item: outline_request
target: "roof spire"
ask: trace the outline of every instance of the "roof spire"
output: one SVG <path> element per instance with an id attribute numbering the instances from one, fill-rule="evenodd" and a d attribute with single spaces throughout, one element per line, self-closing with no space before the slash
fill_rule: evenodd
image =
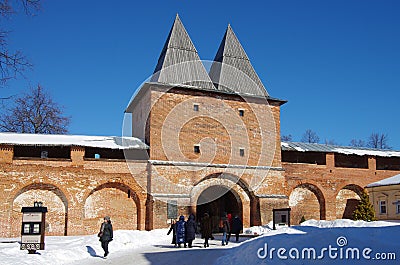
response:
<path id="1" fill-rule="evenodd" d="M 175 20 L 170 31 L 159 58 L 151 80 L 152 82 L 156 82 L 172 84 L 181 84 L 195 86 L 203 88 L 216 90 L 200 59 L 196 49 L 181 21 L 178 14 L 176 14 Z"/>
<path id="2" fill-rule="evenodd" d="M 232 29 L 231 25 L 229 23 L 221 43 L 215 57 L 209 73 L 212 80 L 217 89 L 228 89 L 240 94 L 247 94 L 261 96 L 269 96 L 263 84 L 254 69 L 246 53 Z"/>

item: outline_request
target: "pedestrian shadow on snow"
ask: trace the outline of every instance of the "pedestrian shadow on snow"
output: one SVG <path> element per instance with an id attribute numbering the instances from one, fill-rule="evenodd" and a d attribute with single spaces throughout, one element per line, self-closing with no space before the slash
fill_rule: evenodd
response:
<path id="1" fill-rule="evenodd" d="M 87 250 L 87 252 L 91 255 L 89 256 L 103 258 L 103 256 L 97 255 L 96 251 L 90 246 L 86 246 Z"/>

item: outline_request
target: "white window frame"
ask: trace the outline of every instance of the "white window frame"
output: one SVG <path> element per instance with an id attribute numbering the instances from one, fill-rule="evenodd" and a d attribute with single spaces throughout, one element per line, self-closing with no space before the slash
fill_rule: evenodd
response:
<path id="1" fill-rule="evenodd" d="M 388 211 L 387 206 L 387 201 L 385 200 L 381 200 L 383 199 L 379 200 L 379 213 L 382 214 L 387 214 L 387 209 Z M 382 210 L 382 206 L 386 208 L 383 209 L 385 209 L 384 213 Z"/>

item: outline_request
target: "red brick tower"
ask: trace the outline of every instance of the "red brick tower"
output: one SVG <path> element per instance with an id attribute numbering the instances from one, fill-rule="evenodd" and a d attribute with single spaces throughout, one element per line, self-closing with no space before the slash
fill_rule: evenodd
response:
<path id="1" fill-rule="evenodd" d="M 166 41 L 153 74 L 149 82 L 144 83 L 130 103 L 126 111 L 132 114 L 132 136 L 144 139 L 149 146 L 149 174 L 145 184 L 149 195 L 147 205 L 148 229 L 167 226 L 168 210 L 176 207 L 177 213 L 186 215 L 191 212 L 201 215 L 207 210 L 216 220 L 224 212 L 238 214 L 243 220 L 245 225 L 264 223 L 272 219 L 272 208 L 287 206 L 287 197 L 285 193 L 285 181 L 281 164 L 280 133 L 280 106 L 286 102 L 270 97 L 251 64 L 243 48 L 229 24 L 214 60 L 208 73 L 200 59 L 198 53 L 178 16 L 177 16 Z"/>

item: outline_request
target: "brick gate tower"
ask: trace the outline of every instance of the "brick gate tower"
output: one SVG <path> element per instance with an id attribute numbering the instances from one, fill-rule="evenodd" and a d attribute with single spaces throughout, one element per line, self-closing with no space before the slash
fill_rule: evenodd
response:
<path id="1" fill-rule="evenodd" d="M 272 219 L 272 208 L 287 207 L 286 183 L 281 162 L 280 119 L 280 107 L 285 101 L 270 97 L 229 24 L 227 28 L 214 60 L 207 71 L 180 19 L 177 15 L 161 53 L 152 77 L 140 87 L 125 111 L 132 114 L 132 136 L 142 139 L 150 146 L 149 152 L 148 175 L 141 183 L 148 193 L 147 208 L 147 229 L 159 228 L 167 225 L 169 208 L 175 207 L 178 214 L 187 215 L 193 213 L 200 217 L 206 211 L 216 220 L 224 213 L 238 214 L 242 219 L 245 226 L 264 224 Z"/>

